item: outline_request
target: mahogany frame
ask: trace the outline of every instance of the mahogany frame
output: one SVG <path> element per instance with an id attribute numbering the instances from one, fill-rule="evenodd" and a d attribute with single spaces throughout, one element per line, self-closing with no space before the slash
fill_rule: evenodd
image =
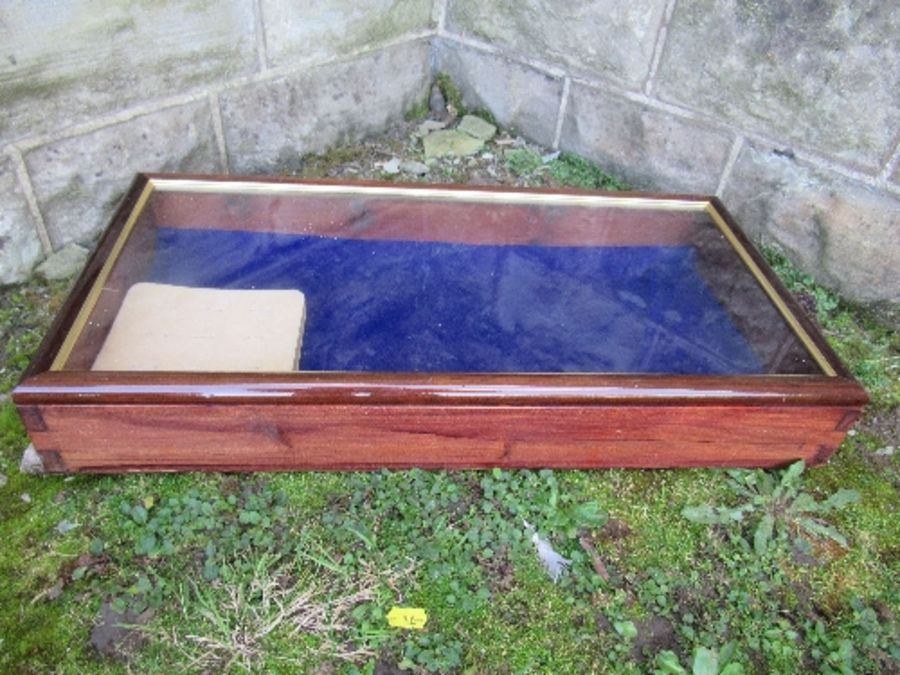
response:
<path id="1" fill-rule="evenodd" d="M 801 458 L 814 465 L 829 459 L 869 398 L 715 197 L 610 193 L 609 199 L 683 203 L 712 217 L 788 323 L 820 365 L 824 374 L 736 376 L 593 374 L 411 374 L 297 372 L 285 374 L 168 373 L 106 373 L 89 371 L 90 355 L 77 353 L 76 342 L 99 345 L 104 327 L 87 325 L 86 317 L 97 303 L 120 303 L 114 263 L 155 186 L 197 183 L 207 186 L 206 203 L 215 203 L 215 185 L 347 187 L 347 183 L 287 179 L 141 174 L 137 176 L 12 397 L 37 451 L 49 472 L 328 470 L 422 467 L 427 468 L 540 467 L 593 468 L 620 467 L 781 466 Z M 574 190 L 537 190 L 468 186 L 428 186 L 370 182 L 351 184 L 357 188 L 457 191 L 485 195 L 586 195 Z M 147 260 L 134 259 L 117 269 L 139 269 Z M 177 203 L 166 217 L 177 220 Z"/>

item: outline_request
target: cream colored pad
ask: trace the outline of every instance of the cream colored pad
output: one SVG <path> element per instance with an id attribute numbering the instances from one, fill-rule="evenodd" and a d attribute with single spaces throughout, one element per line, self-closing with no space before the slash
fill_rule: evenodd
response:
<path id="1" fill-rule="evenodd" d="M 234 372 L 249 371 L 281 372 L 297 370 L 305 320 L 305 296 L 298 290 L 230 290 L 184 287 L 152 283 L 137 283 L 129 289 L 107 337 L 93 365 L 93 370 L 124 371 L 183 371 Z"/>

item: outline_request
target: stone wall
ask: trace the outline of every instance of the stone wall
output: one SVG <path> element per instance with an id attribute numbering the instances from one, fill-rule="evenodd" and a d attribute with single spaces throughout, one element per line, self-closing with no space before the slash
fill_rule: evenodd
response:
<path id="1" fill-rule="evenodd" d="M 296 160 L 303 154 L 379 131 L 424 98 L 430 81 L 430 38 L 434 35 L 433 0 L 330 0 L 323 2 L 284 0 L 214 0 L 125 2 L 121 0 L 11 0 L 0 7 L 0 284 L 25 278 L 39 259 L 72 241 L 88 243 L 102 228 L 136 172 L 175 171 L 206 173 L 263 172 Z"/>
<path id="2" fill-rule="evenodd" d="M 44 3 L 13 0 L 0 9 L 0 283 L 24 278 L 38 259 L 70 241 L 88 242 L 103 225 L 136 171 L 263 172 L 288 165 L 304 154 L 379 131 L 421 99 L 433 72 L 445 71 L 457 81 L 470 105 L 490 109 L 499 121 L 535 141 L 593 158 L 641 189 L 719 194 L 753 237 L 775 241 L 818 279 L 859 301 L 900 300 L 900 5 L 876 0 L 791 3 L 774 0 L 587 0 L 575 3 L 556 0 L 322 0 L 219 0 L 170 1 L 66 0 Z"/>
<path id="3" fill-rule="evenodd" d="M 795 261 L 822 281 L 857 301 L 900 301 L 900 5 L 874 0 L 790 3 L 779 0 L 597 0 L 564 3 L 551 0 L 445 0 L 440 2 L 434 51 L 435 69 L 447 71 L 461 86 L 468 104 L 490 108 L 502 124 L 515 126 L 534 140 L 589 157 L 623 176 L 638 189 L 717 194 L 754 238 L 778 242 Z"/>

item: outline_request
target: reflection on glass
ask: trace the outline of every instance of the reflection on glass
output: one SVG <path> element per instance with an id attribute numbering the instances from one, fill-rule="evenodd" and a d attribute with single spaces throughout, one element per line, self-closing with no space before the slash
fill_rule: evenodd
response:
<path id="1" fill-rule="evenodd" d="M 692 247 L 562 247 L 473 245 L 426 242 L 362 240 L 211 230 L 165 229 L 160 231 L 152 281 L 195 287 L 257 289 L 300 289 L 307 298 L 308 316 L 300 367 L 305 370 L 449 372 L 613 372 L 754 373 L 763 371 L 752 350 L 698 274 Z"/>
<path id="2" fill-rule="evenodd" d="M 821 373 L 819 367 L 702 207 L 692 210 L 661 207 L 628 208 L 548 200 L 548 204 L 475 200 L 430 199 L 426 196 L 389 196 L 273 194 L 205 194 L 155 192 L 104 286 L 85 331 L 64 367 L 89 369 L 128 289 L 138 281 L 205 289 L 298 290 L 305 296 L 307 313 L 298 368 L 303 371 L 620 373 L 707 374 Z"/>

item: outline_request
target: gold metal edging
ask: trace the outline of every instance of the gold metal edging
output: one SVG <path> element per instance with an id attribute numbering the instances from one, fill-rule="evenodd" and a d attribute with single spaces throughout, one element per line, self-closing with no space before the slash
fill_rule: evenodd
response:
<path id="1" fill-rule="evenodd" d="M 827 376 L 837 376 L 836 372 L 825 355 L 815 343 L 794 314 L 786 304 L 783 299 L 750 255 L 745 246 L 738 240 L 733 231 L 712 203 L 708 201 L 705 205 L 705 210 L 751 272 L 791 328 Z"/>
<path id="2" fill-rule="evenodd" d="M 149 180 L 145 186 L 131 210 L 130 214 L 103 265 L 52 363 L 50 367 L 51 371 L 61 370 L 71 354 L 99 299 L 104 286 L 149 198 L 155 187 L 153 180 Z"/>
<path id="3" fill-rule="evenodd" d="M 249 181 L 216 181 L 187 179 L 153 178 L 153 184 L 157 190 L 169 192 L 221 193 L 232 194 L 313 194 L 325 196 L 367 195 L 378 197 L 402 197 L 407 198 L 488 203 L 613 207 L 642 209 L 651 208 L 684 211 L 705 211 L 708 202 L 699 200 L 632 197 L 621 197 L 608 195 L 552 193 L 548 192 L 514 192 L 418 187 L 328 184 L 310 183 L 273 183 Z"/>

